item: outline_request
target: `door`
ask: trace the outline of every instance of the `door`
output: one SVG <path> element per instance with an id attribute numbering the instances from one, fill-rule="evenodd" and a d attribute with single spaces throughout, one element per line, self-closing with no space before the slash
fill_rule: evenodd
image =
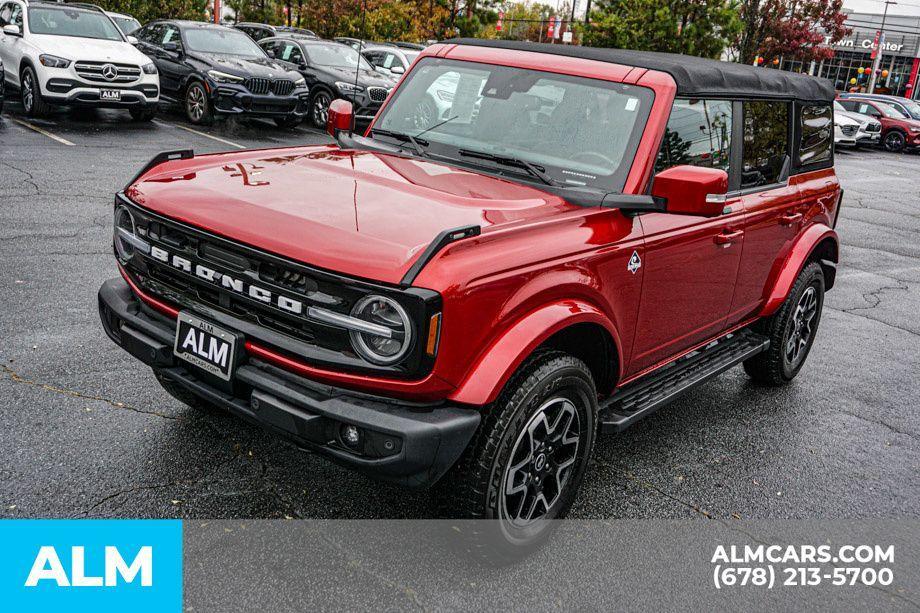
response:
<path id="1" fill-rule="evenodd" d="M 788 176 L 791 163 L 791 103 L 774 101 L 752 101 L 735 104 L 743 106 L 743 135 L 741 145 L 741 168 L 740 199 L 744 214 L 743 228 L 745 233 L 744 250 L 728 323 L 732 325 L 756 313 L 764 301 L 764 293 L 773 267 L 778 258 L 787 252 L 800 229 L 806 212 L 796 185 L 790 182 Z M 826 126 L 828 139 L 833 140 L 833 118 Z M 831 113 L 830 107 L 825 105 L 825 112 Z M 813 122 L 820 123 L 820 118 L 812 118 Z M 822 155 L 829 154 L 829 150 L 824 149 Z"/>
<path id="2" fill-rule="evenodd" d="M 19 82 L 18 68 L 21 63 L 23 44 L 23 38 L 0 33 L 0 59 L 2 59 L 4 76 L 7 81 L 18 86 Z M 5 25 L 17 25 L 20 29 L 20 33 L 24 32 L 24 28 L 21 4 L 14 2 L 0 3 L 0 29 Z"/>
<path id="3" fill-rule="evenodd" d="M 157 64 L 160 75 L 161 87 L 174 97 L 178 97 L 179 93 L 187 75 L 190 71 L 183 62 L 184 54 L 183 44 L 179 30 L 174 24 L 164 24 L 156 53 L 158 59 Z M 177 45 L 177 50 L 166 50 L 165 45 L 169 43 Z"/>
<path id="4" fill-rule="evenodd" d="M 733 295 L 745 237 L 742 229 L 743 211 L 739 197 L 726 200 L 725 214 L 712 218 L 656 212 L 643 214 L 639 217 L 645 239 L 644 276 L 632 357 L 627 376 L 635 374 L 664 362 L 717 335 L 725 329 Z M 720 168 L 732 174 L 732 156 L 733 104 L 728 100 L 676 100 L 673 107 L 656 167 L 656 173 L 672 166 L 686 164 Z"/>

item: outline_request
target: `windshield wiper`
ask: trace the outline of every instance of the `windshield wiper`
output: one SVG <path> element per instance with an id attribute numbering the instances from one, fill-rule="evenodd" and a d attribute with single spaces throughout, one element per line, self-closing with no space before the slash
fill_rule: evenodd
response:
<path id="1" fill-rule="evenodd" d="M 371 134 L 378 134 L 396 139 L 401 141 L 410 143 L 417 153 L 423 157 L 427 157 L 427 154 L 423 148 L 429 145 L 428 141 L 416 137 L 406 133 L 396 132 L 374 128 Z"/>
<path id="2" fill-rule="evenodd" d="M 559 185 L 559 183 L 547 174 L 544 168 L 522 159 L 485 152 L 464 149 L 460 149 L 458 153 L 462 156 L 487 160 L 495 162 L 502 165 L 520 168 L 547 185 Z"/>

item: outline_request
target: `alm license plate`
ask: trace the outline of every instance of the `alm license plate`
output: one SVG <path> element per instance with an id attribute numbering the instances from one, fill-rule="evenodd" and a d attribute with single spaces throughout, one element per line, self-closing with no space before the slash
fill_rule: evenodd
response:
<path id="1" fill-rule="evenodd" d="M 238 335 L 218 327 L 186 312 L 179 313 L 174 349 L 175 356 L 208 372 L 224 380 L 230 380 L 236 356 Z"/>
<path id="2" fill-rule="evenodd" d="M 120 101 L 121 97 L 121 91 L 117 90 L 108 90 L 104 89 L 100 91 L 100 100 L 107 101 Z"/>

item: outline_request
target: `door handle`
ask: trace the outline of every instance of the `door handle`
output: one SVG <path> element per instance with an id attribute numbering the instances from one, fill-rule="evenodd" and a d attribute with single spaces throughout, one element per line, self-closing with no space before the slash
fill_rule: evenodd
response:
<path id="1" fill-rule="evenodd" d="M 780 217 L 780 224 L 786 226 L 790 226 L 800 221 L 803 217 L 803 213 L 790 213 Z"/>
<path id="2" fill-rule="evenodd" d="M 713 240 L 715 244 L 727 246 L 744 236 L 744 230 L 726 231 L 716 235 Z"/>

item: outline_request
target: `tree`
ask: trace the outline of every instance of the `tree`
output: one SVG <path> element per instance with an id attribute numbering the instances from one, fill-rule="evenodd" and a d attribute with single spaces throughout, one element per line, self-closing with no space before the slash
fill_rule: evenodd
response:
<path id="1" fill-rule="evenodd" d="M 844 24 L 847 16 L 842 12 L 842 0 L 742 0 L 741 11 L 744 27 L 737 45 L 738 61 L 751 64 L 758 55 L 769 58 L 786 58 L 805 62 L 826 60 L 833 56 L 833 50 L 824 43 L 827 36 L 832 43 L 845 37 L 850 31 Z"/>
<path id="2" fill-rule="evenodd" d="M 202 20 L 206 18 L 209 0 L 98 0 L 97 4 L 105 10 L 133 15 L 141 24 L 159 18 Z"/>
<path id="3" fill-rule="evenodd" d="M 738 11 L 738 0 L 672 0 L 664 2 L 657 0 L 599 0 L 591 12 L 591 23 L 582 28 L 582 40 L 584 45 L 670 52 L 707 57 L 717 58 L 730 43 L 736 40 L 741 30 L 741 24 Z"/>

